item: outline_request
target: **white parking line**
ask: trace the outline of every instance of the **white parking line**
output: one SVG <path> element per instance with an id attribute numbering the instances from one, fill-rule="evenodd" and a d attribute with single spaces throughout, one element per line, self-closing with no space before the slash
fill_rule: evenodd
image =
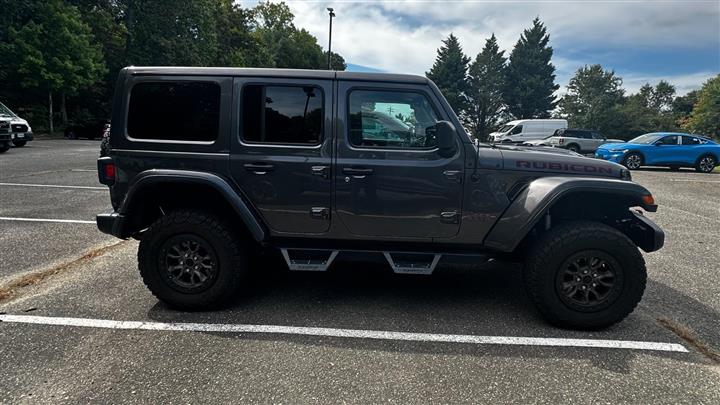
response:
<path id="1" fill-rule="evenodd" d="M 674 182 L 683 182 L 702 183 L 720 183 L 720 181 L 710 180 L 705 180 L 685 179 L 669 179 L 669 181 Z"/>
<path id="2" fill-rule="evenodd" d="M 96 224 L 96 221 L 82 220 L 55 219 L 30 218 L 1 217 L 0 216 L 0 220 L 9 221 L 14 221 L 37 222 L 44 222 L 67 223 L 71 223 L 92 224 Z"/>
<path id="3" fill-rule="evenodd" d="M 98 190 L 108 190 L 108 187 L 94 186 L 84 186 L 62 185 L 35 184 L 19 183 L 0 183 L 0 186 L 26 187 L 51 188 L 60 188 L 75 189 Z"/>
<path id="4" fill-rule="evenodd" d="M 437 342 L 470 344 L 569 347 L 620 349 L 679 352 L 689 352 L 683 345 L 670 343 L 618 340 L 550 338 L 465 335 L 363 330 L 350 329 L 264 325 L 226 324 L 145 322 L 63 317 L 53 317 L 18 315 L 0 315 L 0 322 L 82 327 L 128 330 L 181 331 L 269 334 L 283 334 L 313 336 L 424 342 Z"/>

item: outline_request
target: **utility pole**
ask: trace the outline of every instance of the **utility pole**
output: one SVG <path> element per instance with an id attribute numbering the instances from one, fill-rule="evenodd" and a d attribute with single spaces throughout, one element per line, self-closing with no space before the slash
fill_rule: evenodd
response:
<path id="1" fill-rule="evenodd" d="M 332 30 L 332 20 L 334 16 L 335 18 L 334 9 L 329 7 L 327 9 L 329 13 L 329 34 L 328 51 L 327 62 L 328 66 L 328 70 L 332 70 L 331 65 L 331 52 Z"/>

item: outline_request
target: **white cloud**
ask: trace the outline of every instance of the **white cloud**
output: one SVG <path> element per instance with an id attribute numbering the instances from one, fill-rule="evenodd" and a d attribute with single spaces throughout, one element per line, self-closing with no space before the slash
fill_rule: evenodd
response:
<path id="1" fill-rule="evenodd" d="M 525 1 L 347 1 L 331 1 L 286 1 L 296 17 L 295 24 L 306 29 L 316 36 L 323 47 L 327 48 L 328 18 L 326 7 L 333 7 L 337 16 L 333 23 L 333 49 L 343 55 L 348 62 L 393 72 L 422 74 L 430 68 L 442 40 L 452 31 L 459 37 L 466 53 L 472 57 L 478 53 L 491 33 L 495 33 L 502 48 L 509 52 L 523 30 L 537 15 L 546 23 L 551 37 L 551 45 L 568 53 L 591 54 L 611 49 L 628 52 L 639 49 L 687 48 L 716 50 L 718 62 L 716 70 L 720 72 L 720 1 L 674 1 Z M 706 67 L 694 68 L 692 59 L 667 61 L 681 67 L 678 71 L 701 72 L 662 77 L 673 82 L 681 90 L 699 86 L 703 79 L 713 75 Z M 556 56 L 553 61 L 557 68 L 558 83 L 563 87 L 577 68 L 598 61 L 569 59 Z M 645 80 L 642 72 L 625 72 L 624 78 L 629 91 L 635 90 L 639 81 Z M 255 1 L 242 3 L 251 7 Z M 646 80 L 656 81 L 653 75 Z"/>

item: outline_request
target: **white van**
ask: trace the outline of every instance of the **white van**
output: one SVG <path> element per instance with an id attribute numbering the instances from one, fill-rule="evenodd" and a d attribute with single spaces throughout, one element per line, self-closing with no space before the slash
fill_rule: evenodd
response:
<path id="1" fill-rule="evenodd" d="M 517 120 L 508 122 L 497 131 L 490 134 L 488 139 L 492 142 L 523 142 L 541 139 L 552 136 L 557 129 L 565 129 L 569 126 L 566 119 L 529 119 L 527 120 Z"/>

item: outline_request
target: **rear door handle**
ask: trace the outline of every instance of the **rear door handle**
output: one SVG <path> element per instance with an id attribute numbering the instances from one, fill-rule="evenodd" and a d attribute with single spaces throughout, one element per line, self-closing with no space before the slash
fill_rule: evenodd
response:
<path id="1" fill-rule="evenodd" d="M 343 168 L 342 170 L 344 174 L 352 176 L 355 178 L 363 178 L 368 175 L 370 175 L 373 173 L 373 169 L 363 168 Z"/>
<path id="2" fill-rule="evenodd" d="M 248 164 L 244 164 L 245 169 L 256 174 L 263 175 L 274 170 L 274 165 L 270 164 L 250 163 Z"/>

